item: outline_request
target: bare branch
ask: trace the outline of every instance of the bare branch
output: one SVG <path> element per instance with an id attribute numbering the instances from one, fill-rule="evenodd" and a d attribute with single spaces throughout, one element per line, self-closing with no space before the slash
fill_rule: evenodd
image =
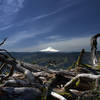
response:
<path id="1" fill-rule="evenodd" d="M 2 63 L 0 67 L 0 75 L 2 71 L 1 72 L 2 68 L 6 65 L 6 63 Z"/>
<path id="2" fill-rule="evenodd" d="M 59 94 L 55 92 L 51 92 L 51 95 L 56 98 L 60 100 L 68 100 Z"/>
<path id="3" fill-rule="evenodd" d="M 14 67 L 12 66 L 8 75 L 3 78 L 2 80 L 6 80 L 7 79 L 11 76 L 12 76 L 14 71 Z"/>
<path id="4" fill-rule="evenodd" d="M 77 64 L 78 67 L 81 63 L 83 55 L 85 51 L 85 49 L 81 49 L 83 50 L 81 51 L 76 64 Z"/>
<path id="5" fill-rule="evenodd" d="M 6 37 L 0 44 L 0 46 L 4 44 L 7 39 Z"/>
<path id="6" fill-rule="evenodd" d="M 79 84 L 83 84 L 83 82 L 85 82 L 85 84 L 84 85 L 88 85 L 89 87 L 86 88 L 86 89 L 90 89 L 90 86 L 92 86 L 93 84 L 91 81 L 95 81 L 95 88 L 97 88 L 99 86 L 100 75 L 86 74 L 87 73 L 79 74 L 70 80 L 68 83 L 66 83 L 66 85 L 64 86 L 65 90 L 67 90 L 74 88 L 77 86 L 75 85 L 76 83 L 80 79 L 80 82 L 82 82 L 82 83 Z M 88 84 L 90 80 L 90 84 Z M 88 83 L 87 83 L 87 80 L 88 80 Z M 81 89 L 82 89 L 82 86 Z M 84 81 L 83 81 L 84 80 Z M 86 81 L 86 82 L 85 81 Z"/>
<path id="7" fill-rule="evenodd" d="M 6 52 L 9 56 L 15 60 L 15 59 L 8 51 L 4 49 L 0 49 L 0 51 L 2 51 Z"/>

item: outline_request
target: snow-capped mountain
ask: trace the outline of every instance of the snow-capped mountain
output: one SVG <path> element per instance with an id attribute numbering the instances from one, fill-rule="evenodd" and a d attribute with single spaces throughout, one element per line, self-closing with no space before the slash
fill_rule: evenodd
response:
<path id="1" fill-rule="evenodd" d="M 59 52 L 59 50 L 57 50 L 51 47 L 48 47 L 48 48 L 40 50 L 42 52 Z"/>

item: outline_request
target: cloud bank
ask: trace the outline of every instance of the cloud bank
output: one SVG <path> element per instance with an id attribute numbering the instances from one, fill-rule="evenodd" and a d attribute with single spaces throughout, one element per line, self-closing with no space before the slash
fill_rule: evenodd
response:
<path id="1" fill-rule="evenodd" d="M 40 50 L 51 46 L 52 47 L 58 50 L 66 52 L 70 52 L 79 51 L 83 48 L 87 50 L 91 50 L 89 49 L 90 47 L 90 37 L 79 37 L 77 38 L 73 38 L 69 40 L 65 39 L 63 41 L 63 39 L 58 41 L 46 42 L 42 42 L 44 41 L 39 42 L 39 44 L 35 46 L 28 47 L 19 49 L 19 51 L 21 51 L 28 52 L 26 51 L 31 52 L 36 51 L 40 51 Z"/>

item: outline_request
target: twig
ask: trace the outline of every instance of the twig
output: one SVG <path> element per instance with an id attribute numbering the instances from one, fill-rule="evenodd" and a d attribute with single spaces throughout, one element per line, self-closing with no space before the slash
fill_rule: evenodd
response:
<path id="1" fill-rule="evenodd" d="M 2 51 L 6 52 L 9 56 L 15 60 L 16 60 L 8 51 L 4 49 L 0 49 L 0 51 Z"/>
<path id="2" fill-rule="evenodd" d="M 14 71 L 14 67 L 12 66 L 10 70 L 10 73 L 1 80 L 6 80 L 7 79 L 11 76 L 12 76 Z"/>
<path id="3" fill-rule="evenodd" d="M 0 46 L 4 44 L 7 39 L 8 38 L 4 38 L 4 39 L 0 44 Z"/>

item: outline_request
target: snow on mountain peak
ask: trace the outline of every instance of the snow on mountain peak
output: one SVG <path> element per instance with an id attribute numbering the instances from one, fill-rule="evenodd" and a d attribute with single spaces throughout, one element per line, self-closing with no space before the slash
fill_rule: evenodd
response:
<path id="1" fill-rule="evenodd" d="M 40 50 L 42 52 L 58 52 L 60 50 L 57 50 L 51 47 L 48 47 L 48 48 Z"/>

